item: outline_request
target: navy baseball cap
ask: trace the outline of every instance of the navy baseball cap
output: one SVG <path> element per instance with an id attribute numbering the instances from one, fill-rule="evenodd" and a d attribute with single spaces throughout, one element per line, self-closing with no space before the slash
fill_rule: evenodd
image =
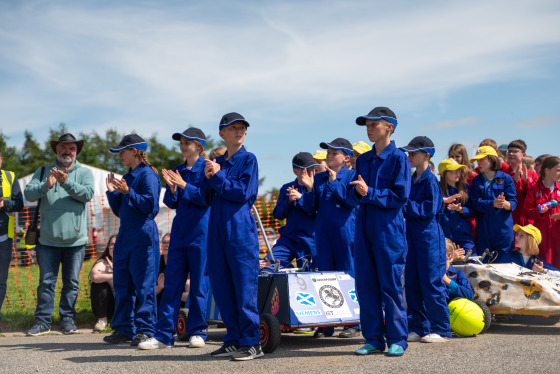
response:
<path id="1" fill-rule="evenodd" d="M 124 149 L 129 148 L 135 148 L 139 150 L 146 151 L 147 149 L 147 144 L 143 138 L 136 134 L 129 134 L 123 137 L 123 138 L 117 147 L 112 148 L 108 149 L 112 152 L 118 152 Z"/>
<path id="2" fill-rule="evenodd" d="M 411 152 L 423 151 L 433 156 L 435 153 L 435 147 L 432 141 L 428 137 L 422 136 L 417 136 L 410 141 L 408 145 L 404 147 L 398 148 L 403 151 L 413 153 Z"/>
<path id="3" fill-rule="evenodd" d="M 225 114 L 222 118 L 219 125 L 219 130 L 222 130 L 223 128 L 228 126 L 236 122 L 241 122 L 247 127 L 251 126 L 249 124 L 241 114 L 234 112 L 230 112 L 232 113 Z"/>
<path id="4" fill-rule="evenodd" d="M 320 165 L 316 162 L 311 154 L 307 152 L 301 152 L 297 154 L 293 158 L 292 162 L 293 168 L 306 169 L 312 167 Z"/>
<path id="5" fill-rule="evenodd" d="M 202 145 L 204 148 L 206 145 L 206 137 L 203 131 L 197 128 L 191 127 L 180 133 L 175 133 L 172 135 L 172 139 L 180 141 L 181 138 L 184 138 L 194 140 L 198 140 Z"/>
<path id="6" fill-rule="evenodd" d="M 398 123 L 396 115 L 393 111 L 386 107 L 376 107 L 370 111 L 367 115 L 358 117 L 356 120 L 356 124 L 363 126 L 366 124 L 367 119 L 371 120 L 375 120 L 384 119 L 393 124 L 396 129 Z"/>
<path id="7" fill-rule="evenodd" d="M 337 138 L 332 141 L 333 142 L 328 143 L 324 142 L 320 143 L 320 147 L 324 149 L 332 148 L 333 149 L 340 149 L 344 151 L 347 155 L 352 156 L 353 152 L 353 148 L 352 143 L 350 143 L 347 139 L 341 138 Z"/>

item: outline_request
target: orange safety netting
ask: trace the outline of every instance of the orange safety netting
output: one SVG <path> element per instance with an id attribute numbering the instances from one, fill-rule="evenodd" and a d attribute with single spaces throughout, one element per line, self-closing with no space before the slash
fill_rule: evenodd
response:
<path id="1" fill-rule="evenodd" d="M 35 306 L 37 299 L 36 293 L 39 277 L 39 271 L 36 261 L 35 247 L 25 245 L 25 231 L 30 223 L 32 223 L 36 207 L 36 203 L 26 203 L 23 211 L 15 214 L 16 222 L 11 265 L 6 297 L 2 309 L 16 308 L 22 306 Z M 89 271 L 97 258 L 104 250 L 110 237 L 117 234 L 119 227 L 119 220 L 112 212 L 108 206 L 105 196 L 95 196 L 88 204 L 88 217 L 87 215 L 89 241 L 86 247 L 85 259 L 80 274 L 78 300 L 84 300 L 89 301 Z M 272 247 L 278 237 L 278 228 L 284 225 L 284 221 L 275 220 L 272 213 L 277 201 L 277 194 L 266 193 L 259 195 L 254 205 L 258 211 L 266 234 Z M 160 206 L 160 212 L 156 218 L 156 222 L 161 236 L 170 231 L 175 211 Z M 258 231 L 261 252 L 266 252 L 266 247 L 261 230 L 259 226 Z M 56 295 L 60 295 L 62 285 L 60 272 L 56 286 Z"/>

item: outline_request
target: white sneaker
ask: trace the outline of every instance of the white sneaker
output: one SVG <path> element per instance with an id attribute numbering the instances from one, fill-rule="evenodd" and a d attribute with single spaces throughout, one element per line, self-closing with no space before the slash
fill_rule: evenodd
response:
<path id="1" fill-rule="evenodd" d="M 138 344 L 138 348 L 144 350 L 151 350 L 160 349 L 171 348 L 172 346 L 162 343 L 155 339 L 155 338 L 152 337 Z"/>
<path id="2" fill-rule="evenodd" d="M 106 318 L 102 319 L 99 319 L 95 325 L 94 324 L 93 331 L 100 331 L 104 330 L 107 326 L 108 323 Z"/>
<path id="3" fill-rule="evenodd" d="M 442 343 L 447 342 L 450 340 L 446 337 L 443 337 L 438 334 L 431 333 L 423 337 L 422 337 L 420 341 L 424 343 Z"/>
<path id="4" fill-rule="evenodd" d="M 411 332 L 408 334 L 407 341 L 408 342 L 420 342 L 422 338 L 420 335 L 415 332 Z"/>
<path id="5" fill-rule="evenodd" d="M 189 347 L 192 348 L 201 348 L 205 346 L 205 342 L 203 338 L 202 337 L 197 335 L 194 335 L 189 338 Z"/>

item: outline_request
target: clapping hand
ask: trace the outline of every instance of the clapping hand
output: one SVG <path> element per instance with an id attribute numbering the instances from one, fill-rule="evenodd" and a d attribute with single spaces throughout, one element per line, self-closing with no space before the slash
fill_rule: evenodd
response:
<path id="1" fill-rule="evenodd" d="M 368 192 L 368 187 L 367 185 L 361 176 L 362 175 L 358 175 L 358 179 L 350 183 L 351 185 L 355 185 L 355 189 L 356 193 L 362 196 L 366 196 Z"/>
<path id="2" fill-rule="evenodd" d="M 302 173 L 301 179 L 300 182 L 305 186 L 307 191 L 311 191 L 313 187 L 314 181 L 314 174 L 315 174 L 314 170 L 312 170 L 304 169 Z"/>
<path id="3" fill-rule="evenodd" d="M 162 170 L 162 174 L 169 188 L 171 193 L 174 194 L 176 190 L 176 187 L 180 187 L 181 189 L 185 189 L 187 183 L 185 182 L 177 170 L 174 172 L 169 170 L 163 169 Z"/>
<path id="4" fill-rule="evenodd" d="M 205 173 L 206 178 L 209 179 L 213 176 L 221 169 L 220 164 L 216 163 L 216 159 L 212 160 L 206 160 Z"/>
<path id="5" fill-rule="evenodd" d="M 292 186 L 287 188 L 288 197 L 288 201 L 291 203 L 293 203 L 301 199 L 302 195 L 295 187 Z"/>

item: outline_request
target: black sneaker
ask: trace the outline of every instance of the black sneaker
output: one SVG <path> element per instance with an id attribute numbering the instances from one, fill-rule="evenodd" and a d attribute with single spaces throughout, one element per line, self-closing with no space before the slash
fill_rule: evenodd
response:
<path id="1" fill-rule="evenodd" d="M 70 317 L 65 317 L 60 320 L 60 324 L 62 328 L 64 334 L 70 334 L 77 333 L 78 331 L 73 319 Z"/>
<path id="2" fill-rule="evenodd" d="M 352 327 L 345 327 L 343 331 L 339 333 L 338 337 L 341 338 L 350 338 L 359 337 L 360 335 L 360 330 L 357 329 Z"/>
<path id="3" fill-rule="evenodd" d="M 260 344 L 253 346 L 242 346 L 231 356 L 231 360 L 240 361 L 252 360 L 252 359 L 264 356 L 262 349 Z"/>
<path id="4" fill-rule="evenodd" d="M 133 339 L 130 345 L 136 347 L 142 342 L 146 341 L 151 338 L 150 337 L 142 333 L 138 333 Z"/>
<path id="5" fill-rule="evenodd" d="M 104 341 L 109 344 L 116 345 L 114 344 L 119 344 L 127 342 L 130 342 L 130 339 L 129 339 L 123 335 L 116 331 L 112 331 L 114 332 L 110 335 L 104 337 L 103 340 Z"/>
<path id="6" fill-rule="evenodd" d="M 330 337 L 334 334 L 329 332 L 328 332 L 323 328 L 318 328 L 315 332 L 313 337 L 316 338 Z"/>
<path id="7" fill-rule="evenodd" d="M 211 356 L 219 358 L 220 357 L 229 357 L 231 356 L 238 351 L 239 347 L 237 346 L 227 346 L 223 345 L 222 347 L 215 351 L 211 352 Z"/>

